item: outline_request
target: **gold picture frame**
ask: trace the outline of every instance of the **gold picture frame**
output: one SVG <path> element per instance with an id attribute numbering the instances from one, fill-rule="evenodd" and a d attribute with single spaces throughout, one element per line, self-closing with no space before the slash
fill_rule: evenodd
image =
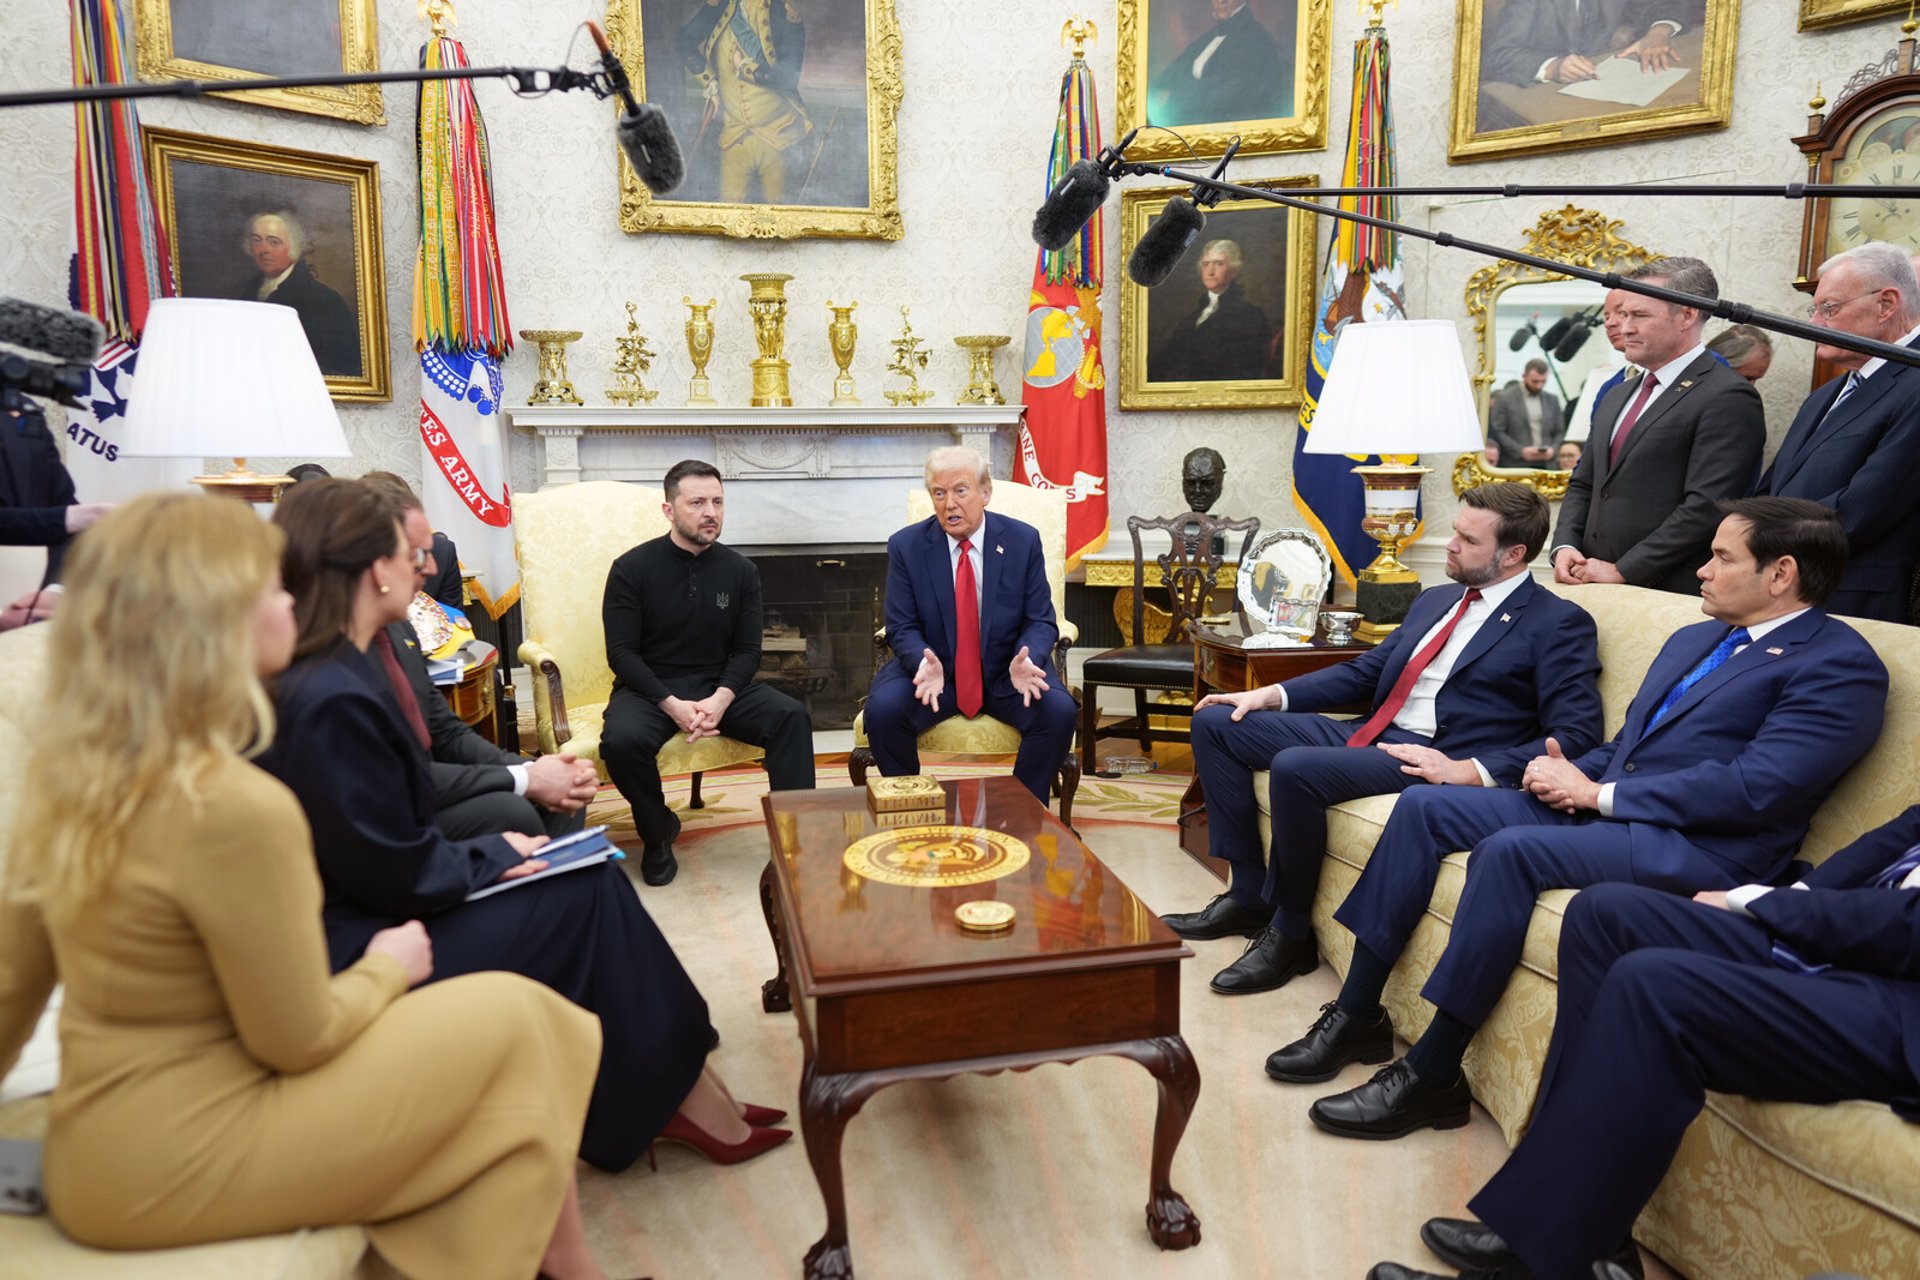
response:
<path id="1" fill-rule="evenodd" d="M 1550 83 L 1528 82 L 1538 54 L 1541 65 L 1558 54 L 1544 53 L 1546 43 L 1527 44 L 1522 31 L 1497 25 L 1505 6 L 1517 0 L 1458 0 L 1449 160 L 1457 164 L 1507 156 L 1569 151 L 1726 127 L 1731 117 L 1734 63 L 1740 0 L 1707 0 L 1703 26 L 1680 32 L 1672 41 L 1688 73 L 1644 105 L 1614 104 L 1572 95 Z"/>
<path id="2" fill-rule="evenodd" d="M 1120 324 L 1121 409 L 1293 408 L 1301 404 L 1312 337 L 1314 234 L 1318 218 L 1299 210 L 1252 198 L 1223 201 L 1207 213 L 1207 223 L 1165 281 L 1150 291 L 1122 277 Z M 1190 318 L 1196 322 L 1208 291 L 1201 283 L 1201 262 L 1209 245 L 1227 239 L 1239 246 L 1244 264 L 1225 289 L 1213 315 L 1234 325 L 1203 343 L 1179 341 Z M 1127 189 L 1122 194 L 1122 258 L 1126 257 L 1171 198 L 1188 194 L 1187 186 Z M 1247 181 L 1249 187 L 1275 190 L 1318 185 L 1314 174 Z M 1197 376 L 1193 366 L 1200 353 L 1222 373 L 1244 366 L 1250 377 Z M 1261 340 L 1248 309 L 1256 310 L 1267 331 Z"/>
<path id="3" fill-rule="evenodd" d="M 903 56 L 894 0 L 811 0 L 800 10 L 785 0 L 608 0 L 607 35 L 627 68 L 637 97 L 662 105 L 685 155 L 688 177 L 676 191 L 656 198 L 641 182 L 623 155 L 618 159 L 621 229 L 627 233 L 664 232 L 755 239 L 842 238 L 898 240 L 905 234 L 898 198 L 898 112 L 903 93 Z M 775 63 L 797 12 L 805 50 L 795 84 L 786 84 L 775 71 L 759 70 L 760 83 L 737 79 L 725 93 L 715 51 L 727 36 L 701 38 L 699 27 L 724 27 L 740 4 L 758 5 L 745 38 L 771 46 L 771 55 L 749 61 L 756 69 Z M 772 109 L 796 140 L 779 149 L 764 140 L 766 128 L 755 134 L 728 129 L 728 99 L 744 92 L 784 96 Z M 782 187 L 775 201 L 764 200 L 770 181 Z M 834 69 L 863 65 L 864 75 Z"/>
<path id="4" fill-rule="evenodd" d="M 1910 0 L 1800 0 L 1797 30 L 1801 32 L 1853 24 L 1884 17 L 1907 15 Z"/>
<path id="5" fill-rule="evenodd" d="M 273 5 L 247 6 L 231 0 L 135 0 L 137 74 L 143 82 L 184 79 L 236 81 L 335 70 L 344 73 L 379 71 L 375 0 L 281 0 Z M 227 98 L 369 125 L 387 124 L 380 85 L 368 85 L 252 90 L 220 95 Z M 338 63 L 330 56 L 332 24 L 339 26 Z M 254 23 L 270 23 L 274 34 L 270 40 Z"/>
<path id="6" fill-rule="evenodd" d="M 158 209 L 169 241 L 181 296 L 256 299 L 267 267 L 248 256 L 247 238 L 256 216 L 291 214 L 300 228 L 291 236 L 292 267 L 271 298 L 298 311 L 335 401 L 378 402 L 392 399 L 378 162 L 143 126 L 142 145 Z"/>
<path id="7" fill-rule="evenodd" d="M 1223 155 L 1232 138 L 1239 136 L 1242 156 L 1318 150 L 1328 145 L 1331 0 L 1252 0 L 1223 26 L 1237 21 L 1257 23 L 1250 40 L 1245 35 L 1232 36 L 1205 59 L 1217 72 L 1224 64 L 1223 49 L 1246 56 L 1249 73 L 1235 80 L 1264 87 L 1272 82 L 1251 69 L 1268 60 L 1266 41 L 1283 53 L 1289 42 L 1283 32 L 1291 25 L 1292 75 L 1289 111 L 1272 115 L 1274 109 L 1222 107 L 1227 117 L 1241 117 L 1245 111 L 1255 111 L 1251 118 L 1200 118 L 1214 114 L 1197 100 L 1191 110 L 1163 100 L 1164 78 L 1173 74 L 1176 62 L 1191 66 L 1212 42 L 1210 34 L 1195 27 L 1206 22 L 1206 5 L 1195 0 L 1117 0 L 1118 58 L 1116 127 L 1123 133 L 1138 128 L 1144 129 L 1128 149 L 1129 159 L 1191 160 L 1193 156 Z M 1227 90 L 1211 100 L 1219 103 L 1242 96 Z"/>

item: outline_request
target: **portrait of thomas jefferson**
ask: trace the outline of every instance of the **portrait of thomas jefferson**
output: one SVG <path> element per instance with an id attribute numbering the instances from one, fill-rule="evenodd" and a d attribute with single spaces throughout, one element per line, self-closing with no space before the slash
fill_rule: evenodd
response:
<path id="1" fill-rule="evenodd" d="M 1197 261 L 1200 289 L 1191 304 L 1182 308 L 1177 295 L 1167 300 L 1176 317 L 1149 345 L 1147 368 L 1149 381 L 1229 381 L 1259 379 L 1267 375 L 1273 328 L 1265 310 L 1248 299 L 1240 281 L 1246 260 L 1239 244 L 1228 238 L 1206 242 Z"/>

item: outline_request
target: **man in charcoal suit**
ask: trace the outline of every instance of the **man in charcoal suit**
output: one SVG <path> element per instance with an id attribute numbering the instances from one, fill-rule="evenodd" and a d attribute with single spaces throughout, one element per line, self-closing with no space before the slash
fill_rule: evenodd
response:
<path id="1" fill-rule="evenodd" d="M 1503 389 L 1492 398 L 1489 407 L 1488 437 L 1499 445 L 1503 466 L 1550 467 L 1567 428 L 1561 400 L 1544 389 L 1550 370 L 1545 360 L 1537 358 L 1528 361 L 1520 381 Z"/>
<path id="2" fill-rule="evenodd" d="M 1846 536 L 1833 512 L 1802 499 L 1756 497 L 1730 502 L 1701 575 L 1706 621 L 1676 631 L 1654 659 L 1615 739 L 1573 760 L 1553 744 L 1525 770 L 1524 792 L 1420 788 L 1399 800 L 1357 883 L 1335 915 L 1356 940 L 1344 989 L 1305 1036 L 1269 1057 L 1268 1074 L 1295 1083 L 1324 1080 L 1350 1060 L 1383 1061 L 1392 1054 L 1392 1021 L 1378 1003 L 1387 978 L 1429 904 L 1441 859 L 1457 849 L 1472 850 L 1448 945 L 1422 992 L 1437 1014 L 1410 1053 L 1355 1089 L 1317 1101 L 1308 1112 L 1316 1126 L 1342 1137 L 1394 1138 L 1423 1127 L 1452 1128 L 1467 1123 L 1470 1097 L 1460 1066 L 1467 1046 L 1507 987 L 1540 892 L 1623 880 L 1678 895 L 1772 880 L 1785 869 L 1827 793 L 1879 735 L 1888 683 L 1886 668 L 1858 633 L 1819 608 L 1841 580 Z"/>
<path id="3" fill-rule="evenodd" d="M 1908 623 L 1908 589 L 1920 559 L 1920 525 L 1911 488 L 1920 469 L 1920 369 L 1822 344 L 1815 353 L 1849 372 L 1817 388 L 1802 406 L 1755 492 L 1808 498 L 1838 511 L 1851 548 L 1846 574 L 1830 605 L 1833 613 Z M 1920 288 L 1906 250 L 1878 241 L 1844 251 L 1820 265 L 1811 322 L 1847 333 L 1911 347 L 1920 337 Z"/>
<path id="4" fill-rule="evenodd" d="M 1594 77 L 1597 64 L 1611 56 L 1637 59 L 1645 71 L 1659 71 L 1678 64 L 1671 40 L 1683 30 L 1703 23 L 1705 10 L 1701 0 L 1509 0 L 1482 39 L 1481 79 L 1525 86 L 1536 83 L 1566 84 Z M 1614 43 L 1621 38 L 1631 41 L 1615 51 Z"/>

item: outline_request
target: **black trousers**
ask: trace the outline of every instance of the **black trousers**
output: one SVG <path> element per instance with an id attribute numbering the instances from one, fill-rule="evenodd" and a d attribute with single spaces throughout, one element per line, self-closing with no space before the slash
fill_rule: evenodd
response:
<path id="1" fill-rule="evenodd" d="M 439 809 L 435 815 L 435 823 L 449 839 L 459 840 L 512 831 L 534 836 L 547 835 L 556 837 L 584 829 L 586 809 L 570 812 L 548 809 L 510 791 L 499 791 L 476 795 Z"/>
<path id="2" fill-rule="evenodd" d="M 655 702 L 624 688 L 616 688 L 608 705 L 601 738 L 601 756 L 610 777 L 632 809 L 637 833 L 648 846 L 672 841 L 679 824 L 666 805 L 656 762 L 657 753 L 680 729 Z M 719 724 L 721 735 L 766 749 L 765 765 L 772 791 L 814 789 L 815 777 L 811 721 L 802 703 L 764 684 L 751 683 L 739 692 Z M 710 678 L 692 677 L 666 681 L 676 696 L 696 701 L 709 695 L 716 686 Z"/>

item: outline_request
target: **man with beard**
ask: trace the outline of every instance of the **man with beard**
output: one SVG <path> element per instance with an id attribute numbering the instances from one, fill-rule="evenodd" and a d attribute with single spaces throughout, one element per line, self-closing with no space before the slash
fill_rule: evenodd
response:
<path id="1" fill-rule="evenodd" d="M 1230 995 L 1272 990 L 1318 965 L 1310 914 L 1326 840 L 1325 808 L 1361 796 L 1400 792 L 1421 783 L 1450 784 L 1446 789 L 1513 788 L 1548 736 L 1572 738 L 1581 752 L 1599 743 L 1603 727 L 1594 621 L 1585 611 L 1534 584 L 1527 567 L 1547 535 L 1546 501 L 1528 486 L 1494 482 L 1463 493 L 1445 568 L 1453 583 L 1424 592 L 1389 640 L 1356 660 L 1253 691 L 1208 695 L 1195 708 L 1192 746 L 1210 817 L 1210 853 L 1231 862 L 1230 888 L 1200 911 L 1163 917 L 1184 938 L 1213 939 L 1241 933 L 1255 937 L 1242 956 L 1212 980 L 1213 991 Z M 1268 769 L 1272 848 L 1260 848 L 1252 775 Z M 1363 721 L 1332 720 L 1321 711 L 1369 702 L 1373 710 Z"/>
<path id="2" fill-rule="evenodd" d="M 1205 296 L 1194 313 L 1176 320 L 1173 329 L 1149 355 L 1149 379 L 1153 381 L 1211 381 L 1257 379 L 1264 376 L 1271 329 L 1264 311 L 1247 300 L 1238 280 L 1245 262 L 1240 248 L 1233 240 L 1219 239 L 1206 244 L 1198 265 Z"/>
<path id="3" fill-rule="evenodd" d="M 612 564 L 604 594 L 603 619 L 609 666 L 616 678 L 604 721 L 600 752 L 610 777 L 632 808 L 636 829 L 645 844 L 640 868 L 646 884 L 669 884 L 678 870 L 671 844 L 681 825 L 665 803 L 655 757 L 677 731 L 692 741 L 717 735 L 765 747 L 771 790 L 810 789 L 815 785 L 810 715 L 798 701 L 766 685 L 752 683 L 762 652 L 762 598 L 759 574 L 752 562 L 718 542 L 725 517 L 721 474 L 709 463 L 688 459 L 665 473 L 663 510 L 672 526 L 667 534 L 636 546 Z"/>

